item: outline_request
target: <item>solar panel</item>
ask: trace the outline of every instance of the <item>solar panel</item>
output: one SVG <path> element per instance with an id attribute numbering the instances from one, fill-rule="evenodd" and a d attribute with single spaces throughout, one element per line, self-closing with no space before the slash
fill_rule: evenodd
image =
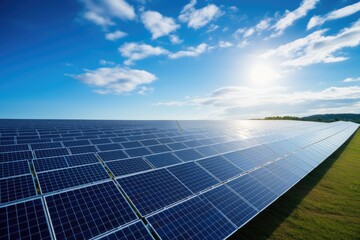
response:
<path id="1" fill-rule="evenodd" d="M 225 238 L 237 229 L 228 221 L 218 210 L 209 203 L 201 200 L 198 196 L 180 204 L 149 217 L 148 220 L 151 225 L 159 236 L 163 239 L 208 239 L 212 240 Z"/>
<path id="2" fill-rule="evenodd" d="M 41 199 L 37 197 L 37 199 L 6 206 L 7 207 L 0 207 L 0 239 L 53 239 L 51 237 L 50 230 L 48 226 L 45 211 Z"/>
<path id="3" fill-rule="evenodd" d="M 115 228 L 121 226 L 134 220 L 137 218 L 135 214 L 118 189 L 112 181 L 103 183 L 69 191 L 45 197 L 56 238 L 59 239 L 88 239 Z"/>
<path id="4" fill-rule="evenodd" d="M 209 201 L 227 217 L 233 223 L 238 227 L 240 227 L 248 221 L 257 214 L 257 210 L 238 195 L 234 192 L 230 190 L 227 186 L 223 185 L 221 186 L 206 192 L 200 196 L 204 198 Z"/>
<path id="5" fill-rule="evenodd" d="M 31 151 L 20 151 L 18 152 L 12 152 L 0 153 L 0 162 L 9 162 L 19 160 L 26 160 L 31 159 L 33 158 L 32 153 Z"/>
<path id="6" fill-rule="evenodd" d="M 45 172 L 42 172 L 38 174 L 39 183 L 42 191 L 42 193 L 46 193 L 64 189 L 81 185 L 95 182 L 107 179 L 109 179 L 109 175 L 100 163 L 99 164 L 95 164 L 57 170 Z"/>
<path id="7" fill-rule="evenodd" d="M 216 157 L 212 157 L 197 161 L 198 163 L 215 176 L 219 179 L 223 181 L 238 175 L 242 173 L 243 171 L 232 164 L 225 159 L 221 156 L 214 156 Z"/>
<path id="8" fill-rule="evenodd" d="M 135 158 L 133 158 L 108 162 L 106 164 L 114 175 L 115 176 L 120 176 L 127 175 L 133 173 L 140 172 L 152 169 L 150 165 L 143 159 L 139 157 Z"/>
<path id="9" fill-rule="evenodd" d="M 0 197 L 0 203 L 4 203 L 17 200 L 26 198 L 34 196 L 36 196 L 36 192 L 35 185 L 31 174 L 28 175 L 8 178 L 2 179 L 0 181 L 0 187 L 1 185 L 0 192 L 1 192 Z"/>
<path id="10" fill-rule="evenodd" d="M 34 152 L 37 158 L 42 158 L 58 156 L 68 155 L 69 153 L 67 149 L 65 148 L 53 148 L 53 149 L 35 150 Z"/>
<path id="11" fill-rule="evenodd" d="M 1 214 L 0 239 L 23 238 L 42 239 L 51 229 L 52 237 L 75 239 L 224 239 L 241 227 L 315 168 L 344 143 L 357 129 L 359 125 L 347 122 L 321 123 L 286 121 L 145 121 L 57 120 L 0 120 L 0 175 L 1 187 L 0 204 Z M 45 227 L 38 230 L 34 212 L 19 211 L 3 213 L 9 206 L 38 201 L 39 213 L 47 209 L 50 214 L 45 214 Z M 10 219 L 17 214 L 22 217 L 17 221 Z"/>
<path id="12" fill-rule="evenodd" d="M 234 180 L 229 182 L 228 185 L 247 201 L 249 202 L 259 210 L 261 210 L 277 198 L 276 194 L 256 180 L 250 176 L 249 175 L 245 175 L 243 176 L 238 178 Z"/>
<path id="13" fill-rule="evenodd" d="M 213 177 L 207 172 L 193 162 L 188 162 L 190 163 L 187 163 L 171 167 L 168 168 L 169 171 L 185 185 L 193 192 L 196 193 L 204 190 L 219 183 L 220 182 Z"/>
<path id="14" fill-rule="evenodd" d="M 69 166 L 75 166 L 88 164 L 95 163 L 99 163 L 99 161 L 95 155 L 96 154 L 90 153 L 85 153 L 87 154 L 82 154 L 67 156 L 65 157 Z"/>
<path id="15" fill-rule="evenodd" d="M 27 174 L 31 173 L 30 172 L 28 161 L 24 160 L 24 161 L 9 162 L 5 163 L 0 163 L 0 178 L 2 178 L 20 175 Z"/>
<path id="16" fill-rule="evenodd" d="M 117 150 L 113 151 L 99 152 L 98 154 L 101 158 L 104 161 L 108 161 L 122 159 L 128 158 L 128 156 L 123 152 L 125 151 L 120 150 Z"/>
<path id="17" fill-rule="evenodd" d="M 98 239 L 105 240 L 152 240 L 154 239 L 141 220 L 136 222 L 128 226 L 123 228 L 103 237 L 102 237 Z"/>
<path id="18" fill-rule="evenodd" d="M 161 154 L 157 154 L 145 156 L 145 157 L 151 164 L 157 168 L 176 164 L 181 163 L 181 161 L 171 153 L 159 153 Z"/>
<path id="19" fill-rule="evenodd" d="M 185 149 L 183 150 L 179 150 L 174 152 L 175 155 L 183 161 L 191 161 L 202 158 L 203 156 L 199 153 L 197 152 L 193 149 Z"/>
<path id="20" fill-rule="evenodd" d="M 145 215 L 169 205 L 187 197 L 192 194 L 187 188 L 172 175 L 164 169 L 157 170 L 140 174 L 118 179 L 117 180 L 126 193 L 137 208 L 141 214 Z"/>
<path id="21" fill-rule="evenodd" d="M 36 171 L 39 172 L 56 169 L 65 168 L 69 166 L 63 156 L 59 157 L 46 158 L 38 159 L 33 159 L 33 163 Z"/>

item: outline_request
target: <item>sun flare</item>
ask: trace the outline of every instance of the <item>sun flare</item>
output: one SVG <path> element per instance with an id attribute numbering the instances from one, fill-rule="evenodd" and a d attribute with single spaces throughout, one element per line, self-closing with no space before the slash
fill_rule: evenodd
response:
<path id="1" fill-rule="evenodd" d="M 249 72 L 249 79 L 251 82 L 251 84 L 259 86 L 264 86 L 269 85 L 274 83 L 274 80 L 279 79 L 281 76 L 277 69 L 273 66 L 272 66 L 268 63 L 260 62 L 256 62 L 250 67 Z"/>

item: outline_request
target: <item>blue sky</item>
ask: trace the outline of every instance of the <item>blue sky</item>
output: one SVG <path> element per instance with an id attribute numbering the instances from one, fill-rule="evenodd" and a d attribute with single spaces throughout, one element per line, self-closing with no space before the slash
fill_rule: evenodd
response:
<path id="1" fill-rule="evenodd" d="M 245 1 L 195 0 L 177 1 L 143 0 L 25 0 L 21 1 L 1 0 L 0 5 L 0 26 L 1 30 L 0 53 L 0 118 L 61 118 L 84 119 L 239 119 L 279 115 L 306 115 L 319 113 L 360 112 L 360 1 L 307 0 L 299 1 L 261 0 Z"/>

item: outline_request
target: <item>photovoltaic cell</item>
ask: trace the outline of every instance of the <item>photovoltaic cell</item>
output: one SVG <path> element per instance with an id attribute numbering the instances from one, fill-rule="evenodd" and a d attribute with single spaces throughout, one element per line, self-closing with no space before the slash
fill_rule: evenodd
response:
<path id="1" fill-rule="evenodd" d="M 95 163 L 99 163 L 99 161 L 95 155 L 96 154 L 90 153 L 85 153 L 87 154 L 83 154 L 67 156 L 65 157 L 69 166 L 75 166 L 88 164 Z"/>
<path id="2" fill-rule="evenodd" d="M 195 193 L 199 192 L 219 183 L 219 181 L 217 180 L 204 170 L 193 162 L 189 162 L 189 163 L 182 164 L 167 168 L 174 175 L 185 185 L 193 192 Z"/>
<path id="3" fill-rule="evenodd" d="M 181 163 L 181 161 L 171 153 L 159 153 L 161 154 L 157 154 L 145 156 L 145 157 L 151 164 L 157 168 L 158 168 L 175 164 L 180 163 Z"/>
<path id="4" fill-rule="evenodd" d="M 144 215 L 148 214 L 156 210 L 158 210 L 168 205 L 185 198 L 193 194 L 172 175 L 168 171 L 163 169 L 153 171 L 122 178 L 116 179 L 140 212 Z"/>
<path id="5" fill-rule="evenodd" d="M 180 150 L 173 152 L 175 155 L 183 161 L 191 161 L 202 158 L 203 156 L 199 153 L 197 152 L 193 149 L 183 149 L 185 150 Z"/>
<path id="6" fill-rule="evenodd" d="M 91 183 L 102 180 L 109 179 L 109 176 L 106 171 L 101 164 L 91 164 L 93 165 L 88 165 L 52 171 L 39 173 L 38 175 L 39 183 L 41 187 L 42 193 L 46 193 L 64 189 L 81 185 Z"/>
<path id="7" fill-rule="evenodd" d="M 33 158 L 32 153 L 31 151 L 20 151 L 18 152 L 14 152 L 0 153 L 0 162 L 9 162 L 19 160 L 26 160 L 31 159 Z"/>
<path id="8" fill-rule="evenodd" d="M 41 199 L 37 198 L 37 199 L 28 201 L 6 206 L 7 207 L 0 207 L 0 239 L 39 239 L 50 240 L 51 238 L 50 231 L 47 222 L 44 208 L 42 204 Z"/>
<path id="9" fill-rule="evenodd" d="M 149 146 L 148 148 L 154 153 L 160 153 L 167 152 L 171 151 L 171 149 L 165 145 L 155 145 L 153 146 Z"/>
<path id="10" fill-rule="evenodd" d="M 31 144 L 31 146 L 32 150 L 47 149 L 52 148 L 61 148 L 62 146 L 60 142 L 52 142 L 48 143 L 41 143 Z"/>
<path id="11" fill-rule="evenodd" d="M 118 143 L 108 143 L 110 144 L 105 144 L 97 145 L 97 146 L 100 151 L 103 151 L 116 150 L 124 148 Z"/>
<path id="12" fill-rule="evenodd" d="M 38 159 L 34 159 L 33 162 L 36 172 L 41 172 L 49 170 L 64 168 L 65 168 L 69 166 L 63 156 L 59 157 L 46 158 Z"/>
<path id="13" fill-rule="evenodd" d="M 248 175 L 244 175 L 228 183 L 227 184 L 240 195 L 254 206 L 259 210 L 261 210 L 269 204 L 274 200 L 276 199 L 276 195 L 270 190 L 259 182 L 250 176 Z"/>
<path id="14" fill-rule="evenodd" d="M 137 157 L 138 158 L 133 158 L 108 162 L 106 164 L 114 175 L 116 176 L 120 176 L 127 175 L 133 173 L 144 171 L 152 169 L 150 165 L 144 161 L 144 159 Z"/>
<path id="15" fill-rule="evenodd" d="M 74 147 L 71 147 L 69 148 L 72 154 L 77 154 L 86 153 L 97 152 L 97 148 L 96 150 L 95 146 L 78 146 Z"/>
<path id="16" fill-rule="evenodd" d="M 144 147 L 140 147 L 138 148 L 127 149 L 125 150 L 127 154 L 131 157 L 135 157 L 147 155 L 152 153 L 147 149 Z"/>
<path id="17" fill-rule="evenodd" d="M 28 145 L 24 144 L 19 144 L 21 145 L 5 145 L 1 146 L 0 144 L 0 153 L 9 152 L 15 152 L 29 150 Z"/>
<path id="18" fill-rule="evenodd" d="M 37 150 L 34 151 L 37 158 L 42 158 L 58 156 L 68 155 L 69 154 L 67 149 L 65 148 L 55 148 L 51 149 Z"/>
<path id="19" fill-rule="evenodd" d="M 0 197 L 0 203 L 4 203 L 21 199 L 27 198 L 32 196 L 36 196 L 36 192 L 35 187 L 33 180 L 32 175 L 28 174 L 30 175 L 25 175 L 21 176 L 2 179 L 0 181 L 0 187 L 1 185 L 0 192 L 1 192 Z"/>
<path id="20" fill-rule="evenodd" d="M 198 197 L 196 197 L 158 213 L 148 218 L 148 221 L 162 239 L 206 239 L 208 240 L 223 239 L 237 229 L 217 210 L 208 202 L 203 201 Z"/>
<path id="21" fill-rule="evenodd" d="M 262 184 L 270 189 L 275 193 L 278 195 L 279 195 L 284 192 L 288 189 L 288 185 L 279 178 L 277 177 L 266 169 L 264 168 L 259 168 L 249 174 L 251 176 Z"/>
<path id="22" fill-rule="evenodd" d="M 117 150 L 113 151 L 99 152 L 98 154 L 101 158 L 104 161 L 108 161 L 122 159 L 128 158 L 128 156 L 123 152 L 125 151 L 120 150 Z"/>
<path id="23" fill-rule="evenodd" d="M 149 232 L 146 228 L 142 221 L 138 221 L 126 227 L 116 231 L 115 232 L 100 238 L 98 239 L 105 240 L 153 240 L 153 238 Z"/>
<path id="24" fill-rule="evenodd" d="M 218 178 L 223 181 L 238 175 L 244 172 L 220 156 L 214 156 L 216 157 L 212 157 L 197 161 L 198 163 L 199 164 Z"/>
<path id="25" fill-rule="evenodd" d="M 242 199 L 239 196 L 224 185 L 203 193 L 201 196 L 208 200 L 238 227 L 242 226 L 242 225 L 248 221 L 257 214 L 257 211 L 251 206 Z"/>
<path id="26" fill-rule="evenodd" d="M 0 178 L 2 178 L 20 175 L 26 174 L 30 174 L 30 169 L 27 160 L 22 160 L 24 161 L 19 161 L 3 163 L 0 163 Z"/>
<path id="27" fill-rule="evenodd" d="M 112 181 L 102 183 L 53 195 L 45 197 L 53 225 L 55 235 L 57 239 L 89 239 L 109 230 L 119 227 L 136 219 L 136 216 L 115 185 Z"/>

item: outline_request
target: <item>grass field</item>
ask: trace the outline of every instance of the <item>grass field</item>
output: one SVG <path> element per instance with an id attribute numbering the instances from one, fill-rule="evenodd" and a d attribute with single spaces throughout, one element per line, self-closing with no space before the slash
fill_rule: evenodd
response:
<path id="1" fill-rule="evenodd" d="M 314 240 L 319 239 L 360 239 L 360 129 L 349 141 L 289 191 L 256 217 L 244 227 L 234 234 L 231 239 L 309 239 Z"/>

